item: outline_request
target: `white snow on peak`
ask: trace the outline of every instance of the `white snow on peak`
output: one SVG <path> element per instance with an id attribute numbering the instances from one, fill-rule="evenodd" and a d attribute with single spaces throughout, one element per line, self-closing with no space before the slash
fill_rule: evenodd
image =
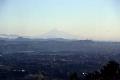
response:
<path id="1" fill-rule="evenodd" d="M 72 35 L 57 29 L 54 29 L 40 36 L 41 38 L 46 39 L 54 38 L 58 38 L 71 39 L 76 39 L 78 38 Z"/>

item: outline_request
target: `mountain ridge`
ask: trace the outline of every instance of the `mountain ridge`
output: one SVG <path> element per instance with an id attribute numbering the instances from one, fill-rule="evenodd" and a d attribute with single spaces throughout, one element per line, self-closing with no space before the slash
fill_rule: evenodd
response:
<path id="1" fill-rule="evenodd" d="M 72 39 L 70 40 L 75 39 L 79 39 L 77 37 L 62 31 L 57 29 L 54 29 L 50 31 L 41 35 L 40 38 L 47 39 L 56 39 L 60 38 L 67 39 Z"/>

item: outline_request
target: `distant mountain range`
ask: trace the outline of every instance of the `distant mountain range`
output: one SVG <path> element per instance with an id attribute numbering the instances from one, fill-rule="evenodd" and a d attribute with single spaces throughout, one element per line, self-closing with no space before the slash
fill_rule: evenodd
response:
<path id="1" fill-rule="evenodd" d="M 17 35 L 5 34 L 0 34 L 0 38 L 4 38 L 13 39 L 20 37 Z"/>
<path id="2" fill-rule="evenodd" d="M 7 34 L 0 34 L 0 38 L 3 39 L 15 39 L 20 40 L 24 40 L 28 39 L 26 40 L 31 39 L 35 39 L 48 40 L 77 40 L 77 37 L 74 36 L 59 30 L 55 29 L 53 30 L 52 30 L 46 33 L 39 36 L 32 37 L 26 36 L 28 37 L 24 36 L 15 35 Z"/>

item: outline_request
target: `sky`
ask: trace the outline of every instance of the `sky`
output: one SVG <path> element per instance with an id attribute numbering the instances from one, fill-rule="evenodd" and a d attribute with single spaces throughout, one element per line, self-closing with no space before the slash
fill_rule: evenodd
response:
<path id="1" fill-rule="evenodd" d="M 0 34 L 15 34 L 25 36 L 34 36 L 43 34 L 53 29 L 58 29 L 65 32 L 76 36 L 81 39 L 86 39 L 101 40 L 105 40 L 120 41 L 120 0 L 0 0 Z"/>

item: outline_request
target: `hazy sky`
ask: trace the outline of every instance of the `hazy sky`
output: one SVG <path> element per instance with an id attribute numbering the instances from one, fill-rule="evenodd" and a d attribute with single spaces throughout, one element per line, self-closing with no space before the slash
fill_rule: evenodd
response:
<path id="1" fill-rule="evenodd" d="M 40 35 L 46 32 L 55 28 L 59 29 L 67 33 L 78 36 L 78 38 L 90 39 L 105 40 L 113 40 L 120 41 L 120 1 L 118 0 L 0 0 L 0 33 L 9 34 L 29 35 L 31 36 Z"/>

